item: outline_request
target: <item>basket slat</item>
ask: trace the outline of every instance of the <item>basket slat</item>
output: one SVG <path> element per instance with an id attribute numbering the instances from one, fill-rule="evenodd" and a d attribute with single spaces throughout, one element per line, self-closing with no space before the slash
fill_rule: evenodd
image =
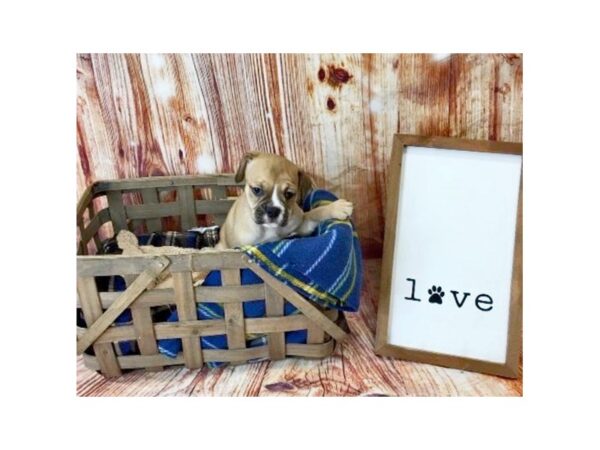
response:
<path id="1" fill-rule="evenodd" d="M 142 355 L 154 355 L 159 354 L 152 319 L 151 309 L 148 307 L 139 306 L 136 304 L 131 309 L 133 324 L 139 349 Z M 162 366 L 156 366 L 147 368 L 148 371 L 162 370 Z"/>
<path id="2" fill-rule="evenodd" d="M 111 191 L 106 193 L 110 211 L 110 215 L 112 223 L 114 228 L 115 234 L 119 231 L 128 229 L 127 224 L 127 218 L 125 210 L 123 203 L 122 195 L 121 191 Z"/>
<path id="3" fill-rule="evenodd" d="M 194 288 L 193 285 L 192 272 L 183 272 L 173 273 L 174 286 L 178 317 L 179 321 L 192 320 L 197 320 L 197 313 Z M 203 357 L 198 337 L 187 337 L 182 339 L 183 358 L 187 368 L 192 369 L 201 368 L 203 364 Z"/>
<path id="4" fill-rule="evenodd" d="M 199 286 L 194 288 L 197 303 L 206 302 L 226 303 L 233 302 L 242 302 L 261 298 L 264 294 L 264 289 L 262 285 L 242 285 L 238 286 Z M 153 289 L 143 293 L 136 301 L 136 305 L 151 306 L 163 306 L 176 303 L 173 289 Z M 103 308 L 108 308 L 119 296 L 120 292 L 100 292 L 100 297 Z"/>
<path id="5" fill-rule="evenodd" d="M 227 199 L 226 191 L 226 187 L 224 186 L 211 186 L 212 199 L 215 200 L 223 200 Z"/>
<path id="6" fill-rule="evenodd" d="M 153 324 L 155 339 L 186 338 L 192 338 L 196 339 L 202 336 L 210 336 L 222 334 L 226 333 L 225 321 L 222 319 L 198 321 L 200 320 L 181 320 L 176 322 L 166 323 L 159 323 Z M 136 339 L 137 335 L 133 326 L 120 326 L 107 329 L 95 342 L 116 342 Z"/>
<path id="7" fill-rule="evenodd" d="M 209 320 L 185 320 L 174 322 L 153 324 L 155 339 L 163 339 L 210 336 L 226 334 L 226 325 L 224 319 L 213 319 Z M 311 322 L 302 314 L 290 315 L 292 316 L 276 317 L 246 318 L 244 322 L 246 333 L 260 334 L 281 333 L 288 331 L 306 329 Z M 137 335 L 134 326 L 126 326 L 110 327 L 97 339 L 96 343 L 116 342 L 137 339 Z M 336 320 L 337 310 L 328 310 L 323 312 L 329 320 Z"/>
<path id="8" fill-rule="evenodd" d="M 181 222 L 182 230 L 188 230 L 197 226 L 195 207 L 193 187 L 191 186 L 182 186 L 177 189 L 177 195 L 180 208 Z"/>
<path id="9" fill-rule="evenodd" d="M 192 176 L 188 175 L 172 176 L 149 177 L 133 179 L 109 180 L 99 181 L 94 185 L 93 193 L 116 191 L 137 191 L 144 188 L 162 188 L 182 186 L 209 186 L 213 185 L 226 186 L 244 186 L 243 182 L 235 182 L 233 174 L 222 174 L 218 175 L 212 175 Z"/>
<path id="10" fill-rule="evenodd" d="M 232 200 L 197 200 L 195 201 L 197 212 L 204 214 L 212 214 L 216 216 L 219 215 L 226 215 L 234 201 Z"/>
<path id="11" fill-rule="evenodd" d="M 131 219 L 143 219 L 141 220 L 155 219 L 163 217 L 178 216 L 181 212 L 181 208 L 179 202 L 173 201 L 155 204 L 128 205 L 124 207 L 127 216 Z"/>
<path id="12" fill-rule="evenodd" d="M 246 347 L 245 334 L 246 336 L 243 308 L 242 303 L 224 303 L 224 310 L 228 348 L 229 349 L 242 349 Z M 223 286 L 239 286 L 241 283 L 239 270 L 235 269 L 233 270 L 221 270 L 221 280 Z"/>
<path id="13" fill-rule="evenodd" d="M 217 225 L 222 226 L 225 221 L 228 212 L 233 202 L 227 200 L 226 186 L 213 186 L 211 194 L 212 194 L 212 199 L 218 201 L 216 202 L 228 205 L 227 210 L 220 212 L 214 212 L 214 220 Z"/>
<path id="14" fill-rule="evenodd" d="M 104 276 L 139 273 L 147 268 L 152 263 L 154 256 L 149 255 L 137 256 L 107 255 L 100 256 L 87 256 L 78 258 L 77 272 L 79 276 Z M 235 250 L 228 250 L 224 251 L 179 255 L 167 255 L 171 261 L 170 272 L 197 272 L 208 271 L 221 268 L 226 269 L 235 269 L 246 268 L 247 264 L 243 259 L 243 252 Z"/>
<path id="15" fill-rule="evenodd" d="M 88 254 L 87 247 L 87 243 L 85 243 L 81 238 L 80 240 L 77 249 L 77 254 L 80 255 L 84 255 Z"/>
<path id="16" fill-rule="evenodd" d="M 267 316 L 281 318 L 284 314 L 284 300 L 282 296 L 272 289 L 269 285 L 265 283 L 265 290 L 266 312 Z M 268 336 L 269 355 L 272 360 L 277 360 L 285 358 L 285 332 L 269 333 Z"/>
<path id="17" fill-rule="evenodd" d="M 323 329 L 318 326 L 313 322 L 310 322 L 307 328 L 307 344 L 313 344 L 320 343 L 324 342 L 325 336 Z"/>
<path id="18" fill-rule="evenodd" d="M 100 242 L 97 233 L 101 226 L 105 223 L 110 222 L 110 213 L 107 207 L 98 212 L 90 221 L 87 227 L 84 228 L 81 232 L 81 241 L 87 244 L 88 241 L 93 238 L 97 244 L 100 249 Z"/>
<path id="19" fill-rule="evenodd" d="M 101 223 L 95 230 L 93 234 L 93 239 L 97 250 L 101 249 L 101 241 L 99 237 L 97 232 L 100 227 L 103 224 Z M 94 202 L 90 201 L 88 208 L 89 217 L 93 220 L 96 216 L 95 208 L 94 206 Z"/>
<path id="20" fill-rule="evenodd" d="M 249 348 L 234 350 L 218 350 L 206 349 L 202 351 L 205 362 L 232 362 L 262 358 L 268 358 L 269 355 L 267 346 Z M 123 369 L 132 369 L 143 368 L 151 366 L 167 366 L 184 364 L 184 359 L 182 355 L 172 358 L 160 354 L 151 356 L 139 355 L 122 356 L 118 357 L 118 362 Z M 335 342 L 331 339 L 323 344 L 286 344 L 286 354 L 289 356 L 297 356 L 311 358 L 322 358 L 331 354 Z M 94 370 L 99 370 L 99 365 L 97 359 L 93 356 L 87 355 L 82 355 L 86 366 Z"/>
<path id="21" fill-rule="evenodd" d="M 160 203 L 160 202 L 157 190 L 152 188 L 141 189 L 142 199 L 144 204 L 155 205 Z M 162 226 L 160 218 L 146 218 L 146 226 L 149 233 L 159 232 L 162 230 Z"/>

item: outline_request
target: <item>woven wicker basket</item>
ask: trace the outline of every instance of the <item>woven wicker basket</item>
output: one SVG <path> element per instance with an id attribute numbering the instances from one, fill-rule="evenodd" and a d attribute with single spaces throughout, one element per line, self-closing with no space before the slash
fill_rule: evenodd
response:
<path id="1" fill-rule="evenodd" d="M 227 195 L 236 195 L 240 188 L 231 175 L 158 177 L 96 182 L 85 191 L 77 207 L 78 245 L 77 278 L 78 304 L 89 327 L 77 329 L 77 350 L 83 357 L 85 365 L 108 376 L 120 376 L 123 369 L 159 370 L 166 366 L 185 364 L 189 369 L 200 368 L 206 362 L 214 361 L 240 363 L 259 358 L 281 359 L 287 356 L 321 358 L 332 354 L 335 340 L 343 340 L 347 335 L 339 325 L 338 311 L 319 307 L 309 301 L 250 261 L 243 252 L 235 250 L 184 255 L 155 256 L 90 255 L 99 247 L 102 239 L 113 236 L 121 229 L 149 232 L 184 230 L 202 225 L 222 224 L 234 200 Z M 138 276 L 123 292 L 98 292 L 95 276 Z M 210 301 L 223 304 L 225 319 L 197 320 L 196 303 Z M 223 286 L 193 286 L 192 272 L 220 270 Z M 157 339 L 181 338 L 183 351 L 173 359 L 158 353 Z M 266 318 L 243 318 L 243 302 L 263 298 L 266 303 Z M 151 308 L 164 305 L 176 306 L 179 322 L 153 322 Z M 226 335 L 229 348 L 221 350 L 200 348 L 200 336 Z M 140 355 L 119 356 L 115 343 L 133 340 L 137 342 Z M 307 344 L 285 344 L 285 332 L 305 329 L 307 333 Z M 250 269 L 263 280 L 262 284 L 240 285 L 240 269 Z M 173 277 L 173 289 L 152 289 L 153 280 L 168 271 Z M 247 333 L 267 335 L 267 345 L 246 349 Z M 128 307 L 132 311 L 132 325 L 115 326 L 114 320 Z M 299 309 L 299 314 L 283 316 L 285 299 Z M 94 356 L 83 352 L 91 346 Z"/>

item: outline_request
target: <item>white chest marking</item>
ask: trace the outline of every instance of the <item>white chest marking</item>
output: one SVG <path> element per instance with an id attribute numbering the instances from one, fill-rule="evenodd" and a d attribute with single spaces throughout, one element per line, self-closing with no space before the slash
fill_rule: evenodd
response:
<path id="1" fill-rule="evenodd" d="M 281 238 L 280 231 L 281 233 L 281 228 L 277 226 L 273 227 L 263 227 L 263 231 L 262 235 L 260 239 L 260 243 L 272 242 L 273 241 L 280 240 Z"/>

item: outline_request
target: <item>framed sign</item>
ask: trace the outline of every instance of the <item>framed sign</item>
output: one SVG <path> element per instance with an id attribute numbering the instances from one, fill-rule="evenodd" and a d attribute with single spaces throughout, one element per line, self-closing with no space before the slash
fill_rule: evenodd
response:
<path id="1" fill-rule="evenodd" d="M 406 135 L 395 135 L 392 154 L 387 197 L 385 236 L 375 350 L 380 355 L 517 378 L 521 345 L 522 255 L 522 144 Z"/>

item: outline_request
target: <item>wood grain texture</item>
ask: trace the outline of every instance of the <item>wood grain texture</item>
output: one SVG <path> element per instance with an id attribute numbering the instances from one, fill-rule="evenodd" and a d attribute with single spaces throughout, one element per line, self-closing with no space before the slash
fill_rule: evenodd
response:
<path id="1" fill-rule="evenodd" d="M 256 150 L 282 154 L 310 171 L 318 184 L 355 203 L 355 219 L 365 256 L 378 258 L 382 251 L 385 196 L 388 166 L 394 132 L 511 141 L 522 141 L 522 57 L 515 54 L 455 54 L 442 57 L 418 54 L 318 54 L 179 54 L 175 55 L 101 54 L 79 54 L 77 58 L 78 94 L 77 98 L 78 196 L 95 180 L 147 176 L 233 172 L 245 151 Z M 125 207 L 135 201 L 133 197 L 123 196 Z"/>
<path id="2" fill-rule="evenodd" d="M 117 379 L 108 379 L 85 367 L 80 356 L 77 365 L 77 395 L 82 396 L 522 396 L 522 376 L 515 380 L 376 356 L 373 351 L 381 260 L 372 259 L 365 261 L 365 280 L 362 290 L 361 306 L 358 313 L 345 315 L 352 333 L 343 344 L 337 346 L 332 356 L 322 359 L 287 358 L 279 361 L 267 361 L 213 369 L 207 368 L 192 370 L 183 367 L 167 369 L 161 372 L 149 372 L 142 370 L 134 370 Z"/>

